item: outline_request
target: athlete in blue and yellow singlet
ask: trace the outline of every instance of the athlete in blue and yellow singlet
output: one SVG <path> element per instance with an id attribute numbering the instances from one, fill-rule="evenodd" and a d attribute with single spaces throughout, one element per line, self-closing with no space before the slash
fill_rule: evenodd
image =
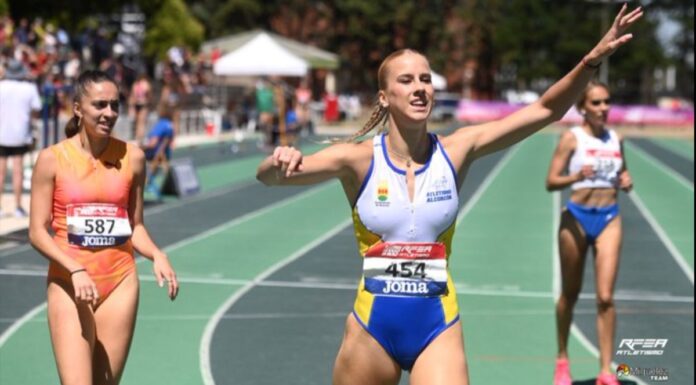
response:
<path id="1" fill-rule="evenodd" d="M 459 318 L 455 291 L 447 269 L 458 206 L 456 174 L 448 157 L 435 135 L 430 134 L 430 157 L 424 166 L 415 170 L 414 200 L 410 200 L 405 177 L 407 171 L 397 168 L 391 161 L 384 142 L 386 135 L 378 135 L 373 138 L 373 156 L 371 166 L 353 210 L 353 220 L 360 254 L 364 257 L 364 275 L 359 288 L 353 314 L 365 328 L 404 369 L 410 369 L 421 351 L 439 334 Z"/>
<path id="2" fill-rule="evenodd" d="M 378 100 L 370 117 L 362 128 L 345 141 L 306 156 L 293 147 L 280 146 L 258 166 L 257 178 L 266 185 L 303 185 L 320 183 L 335 178 L 339 180 L 350 203 L 359 252 L 363 259 L 363 272 L 352 314 L 347 317 L 344 336 L 336 359 L 333 374 L 333 385 L 393 385 L 398 383 L 403 370 L 410 370 L 410 385 L 468 385 L 468 370 L 454 287 L 448 272 L 448 261 L 458 208 L 458 190 L 472 162 L 485 155 L 509 147 L 563 116 L 592 77 L 598 62 L 630 39 L 624 35 L 626 30 L 643 15 L 639 9 L 629 12 L 623 7 L 609 32 L 579 64 L 541 96 L 538 101 L 500 120 L 457 129 L 449 135 L 438 137 L 428 132 L 427 123 L 434 104 L 432 73 L 427 58 L 418 52 L 408 49 L 396 51 L 384 59 L 378 71 Z M 371 140 L 359 140 L 382 123 L 387 134 L 378 134 Z"/>

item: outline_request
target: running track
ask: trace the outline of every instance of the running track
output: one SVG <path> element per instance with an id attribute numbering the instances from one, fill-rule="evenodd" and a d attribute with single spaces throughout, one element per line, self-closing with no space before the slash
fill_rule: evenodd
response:
<path id="1" fill-rule="evenodd" d="M 182 282 L 180 298 L 171 303 L 152 280 L 149 263 L 140 263 L 141 303 L 136 334 L 122 384 L 222 385 L 229 384 L 330 384 L 332 363 L 339 345 L 345 318 L 352 306 L 361 267 L 349 221 L 349 209 L 337 182 L 302 188 L 265 188 L 252 179 L 261 156 L 248 149 L 233 155 L 221 144 L 178 151 L 176 155 L 194 158 L 204 191 L 195 197 L 152 205 L 146 211 L 146 220 L 156 241 L 167 249 Z M 555 352 L 553 298 L 558 289 L 554 233 L 563 196 L 544 191 L 544 178 L 557 136 L 541 134 L 508 151 L 485 157 L 472 167 L 461 191 L 462 205 L 450 269 L 457 286 L 472 384 L 550 384 Z M 624 248 L 616 291 L 618 319 L 617 342 L 622 339 L 660 338 L 669 340 L 662 356 L 616 358 L 616 362 L 644 368 L 665 368 L 669 374 L 669 384 L 694 384 L 693 309 L 693 143 L 671 139 L 630 139 L 626 146 L 627 160 L 637 186 L 633 194 L 620 196 L 625 232 Z M 0 251 L 0 384 L 58 384 L 45 321 L 45 261 L 25 244 Z M 575 385 L 593 385 L 597 369 L 594 322 L 593 278 L 589 264 L 577 310 L 570 348 Z M 625 383 L 654 384 L 649 378 L 638 376 Z"/>

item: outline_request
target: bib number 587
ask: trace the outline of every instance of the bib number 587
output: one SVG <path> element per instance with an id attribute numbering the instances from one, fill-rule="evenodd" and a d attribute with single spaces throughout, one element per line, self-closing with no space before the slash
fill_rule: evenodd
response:
<path id="1" fill-rule="evenodd" d="M 85 231 L 90 234 L 94 233 L 101 234 L 107 233 L 109 234 L 114 230 L 115 220 L 111 219 L 85 219 Z"/>

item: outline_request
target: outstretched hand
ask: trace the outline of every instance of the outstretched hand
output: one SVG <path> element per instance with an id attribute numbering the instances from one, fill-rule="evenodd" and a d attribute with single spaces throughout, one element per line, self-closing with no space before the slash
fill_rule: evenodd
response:
<path id="1" fill-rule="evenodd" d="M 589 64 L 593 65 L 597 64 L 617 50 L 620 47 L 632 39 L 633 35 L 626 32 L 631 26 L 643 16 L 643 10 L 641 6 L 627 13 L 627 6 L 625 3 L 615 18 L 611 27 L 604 36 L 586 57 L 585 59 Z"/>

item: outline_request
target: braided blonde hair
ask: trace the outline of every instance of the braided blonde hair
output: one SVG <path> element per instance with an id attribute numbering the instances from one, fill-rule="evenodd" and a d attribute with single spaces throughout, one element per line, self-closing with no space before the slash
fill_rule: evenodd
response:
<path id="1" fill-rule="evenodd" d="M 340 141 L 347 143 L 355 142 L 356 140 L 365 135 L 381 124 L 382 126 L 379 132 L 383 132 L 387 130 L 386 124 L 389 117 L 388 108 L 380 103 L 378 99 L 375 103 L 370 117 L 360 130 L 356 132 L 347 139 Z M 413 49 L 407 49 L 399 49 L 387 56 L 382 62 L 378 70 L 378 84 L 380 90 L 385 90 L 387 86 L 387 77 L 388 73 L 387 68 L 389 63 L 394 59 L 407 53 L 413 53 L 425 57 L 423 54 Z"/>

